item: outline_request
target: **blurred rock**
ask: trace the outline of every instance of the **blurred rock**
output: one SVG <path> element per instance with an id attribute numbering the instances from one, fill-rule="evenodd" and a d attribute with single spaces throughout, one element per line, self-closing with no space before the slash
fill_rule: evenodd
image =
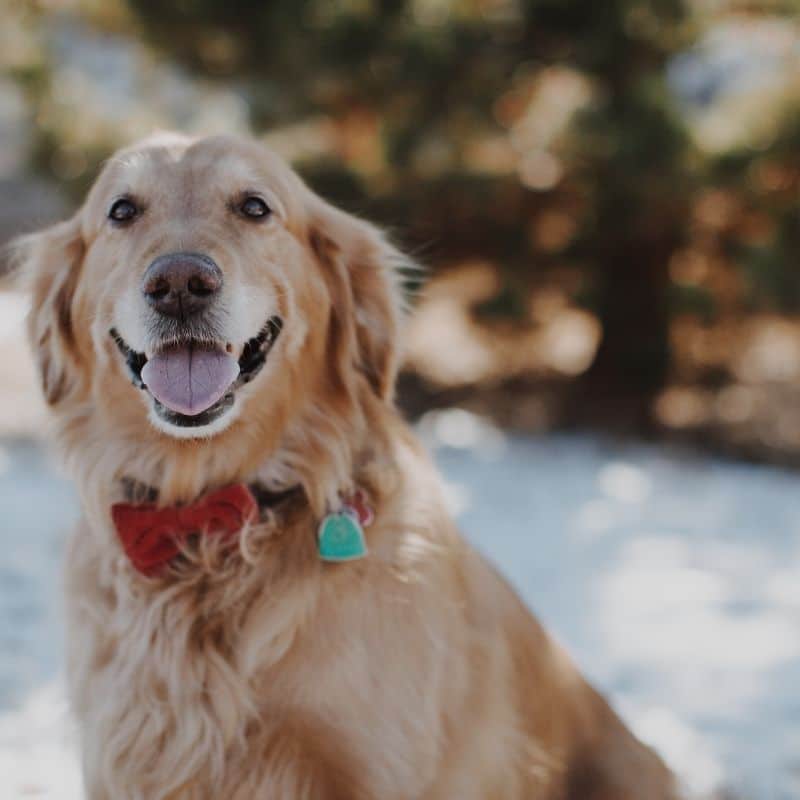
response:
<path id="1" fill-rule="evenodd" d="M 0 178 L 0 246 L 4 245 L 12 238 L 17 235 L 34 231 L 67 216 L 70 207 L 58 186 L 52 182 L 44 179 L 28 176 L 20 177 Z M 3 252 L 0 256 L 0 275 L 7 262 L 7 253 Z"/>
<path id="2" fill-rule="evenodd" d="M 27 298 L 19 293 L 0 292 L 0 380 L 0 437 L 31 437 L 44 435 L 47 428 L 46 408 L 40 394 L 33 359 L 25 337 L 25 317 L 28 306 Z"/>

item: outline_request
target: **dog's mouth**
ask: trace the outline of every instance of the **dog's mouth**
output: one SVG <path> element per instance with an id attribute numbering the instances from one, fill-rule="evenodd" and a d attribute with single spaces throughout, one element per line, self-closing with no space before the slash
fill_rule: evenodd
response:
<path id="1" fill-rule="evenodd" d="M 158 350 L 150 356 L 132 349 L 113 327 L 110 333 L 124 359 L 133 384 L 150 394 L 153 399 L 155 412 L 166 422 L 181 427 L 202 427 L 216 420 L 232 408 L 238 388 L 253 379 L 264 366 L 269 352 L 281 331 L 283 323 L 279 316 L 271 316 L 257 334 L 246 342 L 238 359 L 229 353 L 227 347 L 190 339 L 177 342 Z"/>

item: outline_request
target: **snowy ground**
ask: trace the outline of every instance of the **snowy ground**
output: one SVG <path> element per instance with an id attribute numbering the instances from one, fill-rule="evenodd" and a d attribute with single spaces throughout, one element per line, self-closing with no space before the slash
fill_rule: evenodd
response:
<path id="1" fill-rule="evenodd" d="M 452 501 L 466 532 L 502 570 L 642 737 L 656 744 L 694 790 L 706 794 L 724 786 L 746 800 L 787 800 L 800 797 L 800 505 L 800 475 L 773 469 L 691 458 L 649 447 L 616 445 L 593 438 L 560 436 L 511 440 L 463 411 L 448 411 L 429 416 L 420 427 L 448 478 Z M 81 795 L 59 678 L 58 564 L 65 529 L 76 512 L 71 490 L 49 470 L 40 451 L 31 445 L 7 442 L 0 446 L 0 503 L 3 545 L 0 555 L 0 785 L 3 798 L 39 797 L 75 800 Z"/>

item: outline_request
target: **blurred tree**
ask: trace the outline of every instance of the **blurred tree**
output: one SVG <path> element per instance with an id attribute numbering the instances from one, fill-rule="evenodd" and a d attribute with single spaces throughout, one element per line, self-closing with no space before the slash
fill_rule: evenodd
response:
<path id="1" fill-rule="evenodd" d="M 159 127 L 176 126 L 192 131 L 253 129 L 293 160 L 316 188 L 338 204 L 402 231 L 404 244 L 433 268 L 432 287 L 409 334 L 411 358 L 403 399 L 421 411 L 434 402 L 468 402 L 506 422 L 528 427 L 589 422 L 649 426 L 653 407 L 658 427 L 722 440 L 751 441 L 755 452 L 784 445 L 800 452 L 800 422 L 796 418 L 800 277 L 795 265 L 799 241 L 800 0 L 607 0 L 358 0 L 255 3 L 205 0 L 0 0 L 0 121 L 6 146 L 0 159 L 0 200 L 6 199 L 9 232 L 42 224 L 43 196 L 65 195 L 78 203 L 103 158 L 121 144 Z M 39 189 L 24 199 L 34 171 Z"/>
<path id="2" fill-rule="evenodd" d="M 520 291 L 538 270 L 569 261 L 585 264 L 589 290 L 583 294 L 602 319 L 603 338 L 595 362 L 584 378 L 585 391 L 639 421 L 647 420 L 651 398 L 663 383 L 668 370 L 667 263 L 682 238 L 687 212 L 687 142 L 677 116 L 672 112 L 664 80 L 665 61 L 680 45 L 685 15 L 682 0 L 611 0 L 602 4 L 574 0 L 353 0 L 335 4 L 314 0 L 254 4 L 246 0 L 128 0 L 154 44 L 200 73 L 239 80 L 250 101 L 254 126 L 261 130 L 321 113 L 351 145 L 339 148 L 340 159 L 301 164 L 314 184 L 335 201 L 391 224 L 402 221 L 411 244 L 426 246 L 430 258 L 443 264 L 463 257 L 488 259 L 499 265 L 506 279 L 493 309 L 521 314 Z M 561 244 L 529 236 L 530 223 L 554 206 L 564 209 L 575 232 Z"/>
<path id="3" fill-rule="evenodd" d="M 566 163 L 575 164 L 574 178 L 591 198 L 591 211 L 577 247 L 594 273 L 595 307 L 602 323 L 603 337 L 593 364 L 578 385 L 580 403 L 594 404 L 599 415 L 606 420 L 617 418 L 641 427 L 650 425 L 653 396 L 662 388 L 669 371 L 669 262 L 685 238 L 692 184 L 688 162 L 691 150 L 683 124 L 674 110 L 665 80 L 666 60 L 685 42 L 680 31 L 686 15 L 680 0 L 648 3 L 625 1 L 572 8 L 563 26 L 593 46 L 577 63 L 595 79 L 597 102 L 574 119 L 573 144 Z"/>

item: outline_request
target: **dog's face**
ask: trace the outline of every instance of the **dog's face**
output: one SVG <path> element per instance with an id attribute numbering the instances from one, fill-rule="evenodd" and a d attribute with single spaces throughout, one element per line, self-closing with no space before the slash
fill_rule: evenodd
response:
<path id="1" fill-rule="evenodd" d="M 230 425 L 241 412 L 245 395 L 256 391 L 268 360 L 280 362 L 290 348 L 274 348 L 286 320 L 295 330 L 286 337 L 301 345 L 311 322 L 306 311 L 313 307 L 324 313 L 331 300 L 297 236 L 302 187 L 282 163 L 259 148 L 222 139 L 189 144 L 179 140 L 137 149 L 112 160 L 92 191 L 82 215 L 87 242 L 81 281 L 92 288 L 103 329 L 95 331 L 97 338 L 113 337 L 125 366 L 124 377 L 138 387 L 152 423 L 169 436 L 213 435 Z M 280 363 L 270 364 L 273 381 L 279 379 Z M 308 309 L 296 306 L 308 294 Z"/>
<path id="2" fill-rule="evenodd" d="M 332 208 L 311 192 L 284 162 L 257 143 L 226 137 L 193 140 L 171 135 L 152 138 L 111 158 L 74 219 L 22 241 L 22 267 L 34 289 L 30 331 L 38 355 L 45 395 L 56 412 L 67 415 L 90 405 L 98 426 L 126 428 L 130 437 L 195 440 L 199 445 L 220 434 L 250 436 L 285 425 L 303 404 L 327 404 L 332 414 L 356 392 L 364 389 L 386 400 L 391 396 L 396 360 L 397 295 L 393 272 L 401 257 L 371 226 Z"/>

